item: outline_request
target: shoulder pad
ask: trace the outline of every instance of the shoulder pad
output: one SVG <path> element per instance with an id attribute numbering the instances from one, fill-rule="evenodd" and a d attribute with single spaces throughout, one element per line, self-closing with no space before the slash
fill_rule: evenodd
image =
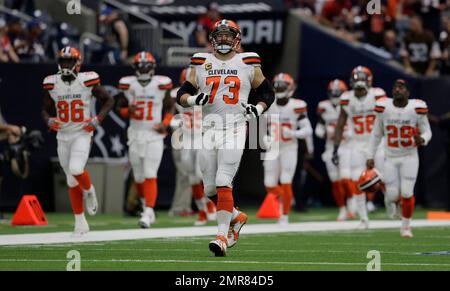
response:
<path id="1" fill-rule="evenodd" d="M 295 102 L 293 102 L 293 106 L 295 113 L 300 113 L 298 114 L 306 113 L 307 111 L 307 104 L 304 100 L 298 99 L 290 99 Z"/>
<path id="2" fill-rule="evenodd" d="M 373 89 L 373 93 L 374 95 L 376 100 L 379 100 L 380 98 L 384 98 L 386 97 L 386 93 L 382 88 L 376 87 L 374 88 Z"/>
<path id="3" fill-rule="evenodd" d="M 173 87 L 172 81 L 169 77 L 160 75 L 156 75 L 152 77 L 155 78 L 157 80 L 158 84 L 158 88 L 161 90 L 165 90 L 172 89 Z"/>
<path id="4" fill-rule="evenodd" d="M 98 74 L 96 72 L 90 71 L 91 72 L 86 72 L 80 73 L 81 80 L 82 80 L 84 85 L 87 87 L 91 87 L 95 85 L 99 85 L 100 83 L 100 78 Z"/>
<path id="5" fill-rule="evenodd" d="M 340 97 L 340 105 L 344 105 L 344 106 L 349 104 L 349 99 L 350 101 L 351 92 L 349 91 L 345 91 L 347 92 L 342 93 Z"/>
<path id="6" fill-rule="evenodd" d="M 54 88 L 56 81 L 56 76 L 58 75 L 50 75 L 46 77 L 45 77 L 43 81 L 43 89 L 48 90 L 52 90 Z"/>
<path id="7" fill-rule="evenodd" d="M 323 100 L 318 103 L 317 110 L 315 111 L 320 114 L 325 112 L 326 110 L 326 108 L 329 102 L 329 100 Z"/>
<path id="8" fill-rule="evenodd" d="M 208 53 L 195 53 L 191 58 L 191 60 L 190 65 L 193 66 L 203 65 L 205 62 L 208 55 Z"/>
<path id="9" fill-rule="evenodd" d="M 414 104 L 415 112 L 419 114 L 427 114 L 428 112 L 428 108 L 426 102 L 420 99 L 415 99 L 413 100 Z"/>
<path id="10" fill-rule="evenodd" d="M 238 54 L 241 56 L 243 62 L 248 65 L 259 66 L 261 66 L 261 60 L 260 56 L 256 53 L 252 52 L 245 52 L 247 53 L 242 53 Z"/>
<path id="11" fill-rule="evenodd" d="M 123 77 L 119 80 L 118 89 L 123 90 L 128 90 L 132 82 L 133 82 L 137 79 L 136 78 L 135 76 L 126 76 L 124 77 Z"/>
<path id="12" fill-rule="evenodd" d="M 378 113 L 383 113 L 385 110 L 387 104 L 389 100 L 388 98 L 382 98 L 377 100 L 375 106 L 374 111 Z"/>

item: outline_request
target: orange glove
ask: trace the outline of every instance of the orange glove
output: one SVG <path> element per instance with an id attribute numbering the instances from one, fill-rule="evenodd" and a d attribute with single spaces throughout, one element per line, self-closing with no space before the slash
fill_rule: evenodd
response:
<path id="1" fill-rule="evenodd" d="M 95 117 L 88 119 L 87 122 L 83 128 L 85 131 L 89 132 L 93 132 L 100 124 L 99 118 L 96 115 Z"/>
<path id="2" fill-rule="evenodd" d="M 47 122 L 47 124 L 50 130 L 57 132 L 58 131 L 61 129 L 61 121 L 57 118 L 49 118 Z"/>

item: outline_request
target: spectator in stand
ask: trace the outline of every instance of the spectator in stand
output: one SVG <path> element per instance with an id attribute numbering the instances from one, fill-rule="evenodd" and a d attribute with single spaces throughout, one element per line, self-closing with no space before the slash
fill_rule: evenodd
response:
<path id="1" fill-rule="evenodd" d="M 385 31 L 392 28 L 393 25 L 389 17 L 388 18 L 383 10 L 381 14 L 367 15 L 366 19 L 362 21 L 361 26 L 362 31 L 363 29 L 364 37 L 363 41 L 372 45 L 376 47 L 383 47 L 384 43 Z"/>
<path id="2" fill-rule="evenodd" d="M 446 75 L 450 75 L 450 55 L 449 57 L 450 51 L 450 21 L 447 21 L 446 25 L 446 29 L 441 32 L 439 37 L 440 47 L 442 53 L 442 57 L 441 74 Z"/>
<path id="3" fill-rule="evenodd" d="M 208 38 L 210 32 L 216 22 L 222 18 L 219 12 L 219 6 L 216 2 L 212 2 L 208 5 L 206 14 L 202 16 L 198 19 L 195 34 L 195 46 L 202 47 L 209 47 L 210 45 Z"/>
<path id="4" fill-rule="evenodd" d="M 400 49 L 399 44 L 397 40 L 397 35 L 395 31 L 396 30 L 390 29 L 384 32 L 383 44 L 382 49 L 391 54 L 393 60 L 399 61 L 401 60 L 400 53 Z"/>
<path id="5" fill-rule="evenodd" d="M 0 18 L 0 62 L 13 62 L 17 63 L 19 62 L 19 58 L 15 52 L 7 33 L 7 28 L 8 30 L 5 20 L 2 18 Z"/>
<path id="6" fill-rule="evenodd" d="M 428 30 L 432 32 L 436 38 L 437 38 L 442 28 L 441 25 L 441 12 L 447 8 L 447 0 L 415 0 L 411 7 L 415 14 L 421 17 L 423 23 L 423 27 Z"/>
<path id="7" fill-rule="evenodd" d="M 10 40 L 11 43 L 14 44 L 16 40 L 24 37 L 24 31 L 21 20 L 19 18 L 15 17 L 11 17 L 8 22 L 8 36 Z"/>
<path id="8" fill-rule="evenodd" d="M 342 28 L 346 26 L 346 22 L 347 16 L 351 13 L 352 9 L 352 2 L 349 0 L 331 0 L 326 2 L 322 9 L 321 14 L 319 18 L 320 23 L 326 26 L 338 29 Z"/>
<path id="9" fill-rule="evenodd" d="M 321 13 L 319 17 L 319 22 L 324 25 L 337 30 L 337 35 L 342 38 L 351 41 L 355 40 L 359 37 L 353 34 L 348 31 L 348 29 L 352 30 L 356 24 L 354 22 L 355 14 L 353 11 L 353 6 L 351 0 L 330 0 L 324 4 Z"/>
<path id="10" fill-rule="evenodd" d="M 5 0 L 4 2 L 5 6 L 11 9 L 20 11 L 29 15 L 32 15 L 35 10 L 35 5 L 34 0 Z"/>
<path id="11" fill-rule="evenodd" d="M 298 8 L 302 9 L 305 14 L 310 15 L 316 15 L 316 0 L 286 0 L 286 6 L 289 8 Z"/>
<path id="12" fill-rule="evenodd" d="M 46 25 L 37 19 L 32 19 L 27 25 L 27 29 L 28 31 L 25 37 L 21 39 L 19 37 L 14 43 L 14 47 L 18 55 L 22 61 L 27 62 L 34 63 L 38 63 L 46 61 L 47 59 L 45 52 L 44 45 L 41 39 L 43 32 L 46 28 Z"/>
<path id="13" fill-rule="evenodd" d="M 440 57 L 440 52 L 439 45 L 430 31 L 424 29 L 422 23 L 420 16 L 414 16 L 410 18 L 410 27 L 409 31 L 405 36 L 402 44 L 401 55 L 407 73 L 412 74 L 416 73 L 425 75 L 426 76 L 431 76 L 435 75 L 437 65 L 437 61 Z"/>
<path id="14" fill-rule="evenodd" d="M 101 10 L 99 18 L 100 23 L 103 24 L 103 30 L 101 34 L 104 38 L 104 45 L 99 57 L 101 62 L 111 54 L 114 58 L 109 58 L 111 63 L 115 63 L 126 62 L 129 56 L 132 56 L 135 51 L 133 43 L 130 39 L 129 29 L 126 22 L 120 16 L 117 10 L 110 7 L 106 7 Z"/>

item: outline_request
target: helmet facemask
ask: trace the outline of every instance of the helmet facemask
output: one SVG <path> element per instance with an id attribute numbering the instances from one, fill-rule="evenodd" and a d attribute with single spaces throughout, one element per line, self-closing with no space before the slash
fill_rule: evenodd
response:
<path id="1" fill-rule="evenodd" d="M 234 50 L 235 52 L 238 48 L 240 43 L 240 33 L 228 27 L 223 28 L 219 28 L 214 31 L 210 34 L 210 42 L 212 43 L 214 50 L 221 54 L 227 54 Z"/>
<path id="2" fill-rule="evenodd" d="M 58 73 L 65 77 L 72 76 L 76 78 L 78 73 L 80 69 L 81 64 L 79 60 L 75 58 L 60 57 L 58 61 Z"/>
<path id="3" fill-rule="evenodd" d="M 274 84 L 275 97 L 278 99 L 288 98 L 292 96 L 294 92 L 293 88 L 292 87 L 288 82 L 282 81 L 275 81 Z"/>
<path id="4" fill-rule="evenodd" d="M 328 96 L 331 102 L 334 106 L 338 106 L 339 104 L 341 94 L 342 96 L 343 91 L 339 89 L 332 89 L 328 91 Z"/>
<path id="5" fill-rule="evenodd" d="M 134 64 L 134 68 L 137 76 L 137 80 L 145 82 L 146 81 L 150 81 L 155 72 L 155 70 L 156 64 L 152 62 L 142 61 Z"/>

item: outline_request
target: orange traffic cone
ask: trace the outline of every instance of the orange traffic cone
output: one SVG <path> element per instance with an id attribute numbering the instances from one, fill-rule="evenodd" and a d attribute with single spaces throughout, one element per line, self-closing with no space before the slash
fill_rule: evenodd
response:
<path id="1" fill-rule="evenodd" d="M 272 193 L 268 193 L 265 198 L 260 208 L 257 213 L 257 217 L 260 218 L 267 218 L 276 219 L 280 217 L 280 203 L 278 199 L 277 195 L 276 195 Z"/>
<path id="2" fill-rule="evenodd" d="M 24 195 L 21 200 L 11 222 L 11 225 L 47 225 L 48 222 L 37 198 L 35 195 Z"/>

